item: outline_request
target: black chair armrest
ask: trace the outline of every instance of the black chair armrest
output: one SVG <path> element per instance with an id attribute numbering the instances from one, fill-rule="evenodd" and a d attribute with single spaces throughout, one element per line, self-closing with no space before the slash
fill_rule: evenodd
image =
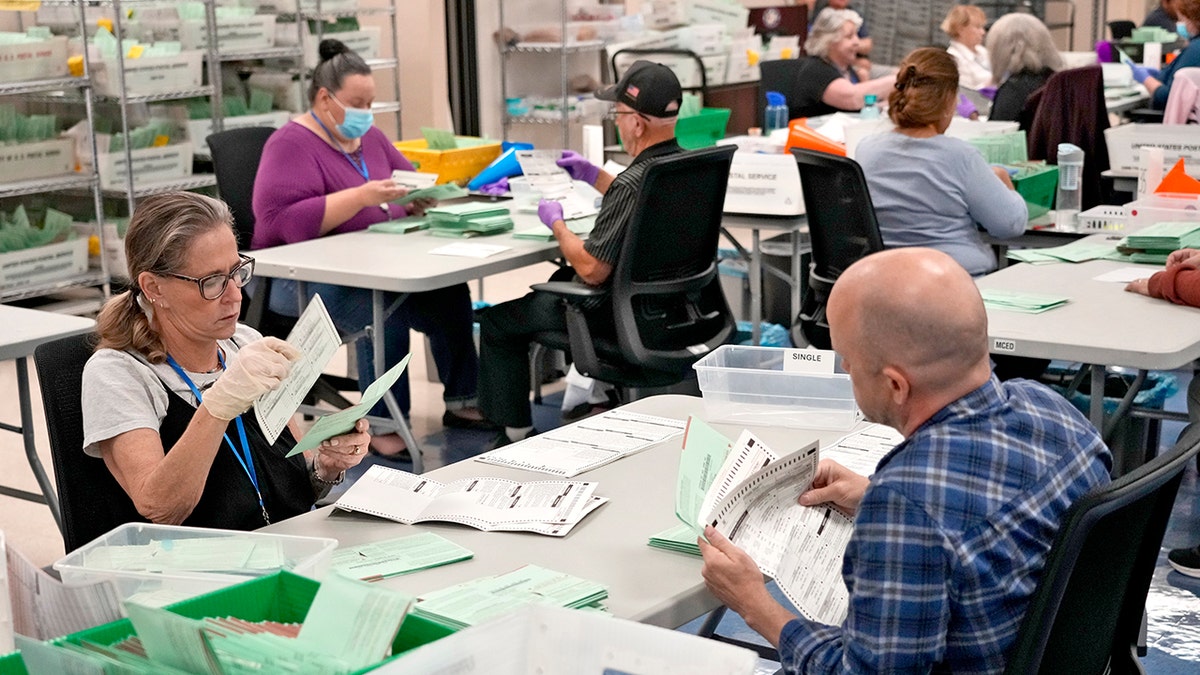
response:
<path id="1" fill-rule="evenodd" d="M 1157 123 L 1162 124 L 1165 111 L 1149 108 L 1137 108 L 1127 112 L 1126 115 L 1131 122 L 1146 123 Z"/>
<path id="2" fill-rule="evenodd" d="M 603 298 L 609 294 L 609 290 L 590 286 L 582 283 L 567 281 L 537 283 L 530 286 L 533 290 L 557 295 L 568 301 L 577 301 L 590 298 Z"/>

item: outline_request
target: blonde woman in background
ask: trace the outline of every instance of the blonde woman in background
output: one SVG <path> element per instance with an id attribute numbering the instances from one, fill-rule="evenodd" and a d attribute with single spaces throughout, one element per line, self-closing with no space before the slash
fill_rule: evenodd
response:
<path id="1" fill-rule="evenodd" d="M 979 7 L 971 5 L 955 5 L 949 12 L 940 26 L 941 30 L 948 35 L 951 41 L 947 50 L 954 59 L 959 71 L 959 86 L 974 90 L 978 90 L 995 85 L 988 53 L 983 44 L 985 35 L 986 15 Z"/>
<path id="2" fill-rule="evenodd" d="M 989 118 L 998 121 L 1017 121 L 1029 96 L 1043 85 L 1054 72 L 1063 69 L 1064 64 L 1049 31 L 1041 20 L 1029 14 L 1014 13 L 1003 16 L 994 23 L 986 38 L 986 45 L 991 64 L 993 78 L 998 87 Z"/>

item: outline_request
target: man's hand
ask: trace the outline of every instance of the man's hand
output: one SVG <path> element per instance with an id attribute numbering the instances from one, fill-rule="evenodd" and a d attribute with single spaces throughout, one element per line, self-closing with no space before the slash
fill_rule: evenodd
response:
<path id="1" fill-rule="evenodd" d="M 824 503 L 830 503 L 843 512 L 851 516 L 855 514 L 869 483 L 869 479 L 856 473 L 832 460 L 825 459 L 820 461 L 811 488 L 799 496 L 798 501 L 801 505 L 812 506 Z"/>
<path id="2" fill-rule="evenodd" d="M 557 165 L 566 170 L 572 179 L 584 181 L 591 185 L 595 185 L 598 176 L 600 172 L 600 168 L 589 162 L 583 157 L 577 153 L 568 150 L 563 152 L 562 157 L 556 161 Z"/>
<path id="3" fill-rule="evenodd" d="M 538 210 L 539 218 L 543 224 L 553 231 L 553 224 L 558 221 L 563 221 L 563 211 L 561 203 L 553 200 L 541 199 L 539 203 Z"/>
<path id="4" fill-rule="evenodd" d="M 763 602 L 776 603 L 766 589 L 763 576 L 756 564 L 744 551 L 732 543 L 712 526 L 707 526 L 704 531 L 707 542 L 702 538 L 697 539 L 704 561 L 701 574 L 710 592 L 726 606 L 744 617 Z"/>

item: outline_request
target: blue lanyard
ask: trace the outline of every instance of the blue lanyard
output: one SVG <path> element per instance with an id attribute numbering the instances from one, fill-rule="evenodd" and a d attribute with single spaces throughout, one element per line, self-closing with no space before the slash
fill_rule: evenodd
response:
<path id="1" fill-rule="evenodd" d="M 255 490 L 265 523 L 270 524 L 270 520 L 258 482 L 255 468 L 248 441 L 244 423 L 240 415 L 235 418 L 239 439 L 242 447 L 240 452 L 226 432 L 223 439 L 227 443 L 250 480 Z M 191 379 L 173 358 L 168 353 L 167 362 L 180 377 L 196 397 L 198 406 L 202 401 L 202 394 Z M 218 360 L 223 370 L 225 366 L 225 361 L 219 349 L 218 351 Z"/>
<path id="2" fill-rule="evenodd" d="M 346 159 L 365 180 L 370 181 L 365 158 L 365 153 L 363 154 L 361 164 L 357 162 L 342 148 L 328 128 L 315 114 L 315 112 L 310 111 L 310 114 L 326 133 L 337 147 L 337 148 Z M 363 149 L 360 144 L 360 151 Z"/>

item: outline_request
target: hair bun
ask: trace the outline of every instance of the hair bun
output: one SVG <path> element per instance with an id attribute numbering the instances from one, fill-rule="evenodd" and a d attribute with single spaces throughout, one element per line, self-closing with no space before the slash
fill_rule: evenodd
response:
<path id="1" fill-rule="evenodd" d="M 319 45 L 318 50 L 319 57 L 321 61 L 328 61 L 336 56 L 351 51 L 342 41 L 327 38 L 322 40 Z"/>

